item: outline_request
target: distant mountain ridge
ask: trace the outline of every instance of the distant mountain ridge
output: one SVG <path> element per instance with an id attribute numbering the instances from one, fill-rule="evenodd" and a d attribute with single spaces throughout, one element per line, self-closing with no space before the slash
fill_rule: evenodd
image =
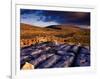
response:
<path id="1" fill-rule="evenodd" d="M 21 28 L 20 26 L 20 28 L 24 30 L 27 29 L 25 30 L 29 30 L 30 28 L 30 30 L 34 28 L 38 28 L 36 29 L 43 28 L 48 28 L 62 30 L 60 29 L 71 28 L 79 28 L 82 29 L 80 28 L 85 29 L 90 29 L 90 27 L 89 26 L 81 25 L 80 26 L 78 25 L 69 24 L 57 25 L 52 25 L 44 27 L 41 27 L 33 25 L 26 24 L 22 23 L 20 23 Z"/>
<path id="2" fill-rule="evenodd" d="M 45 27 L 48 28 L 58 29 L 65 28 L 79 28 L 86 29 L 90 29 L 90 27 L 86 25 L 78 25 L 68 24 L 64 24 L 62 25 L 52 25 Z"/>

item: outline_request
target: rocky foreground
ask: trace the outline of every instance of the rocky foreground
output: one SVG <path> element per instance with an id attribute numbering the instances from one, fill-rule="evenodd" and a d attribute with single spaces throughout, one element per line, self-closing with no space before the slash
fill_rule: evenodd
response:
<path id="1" fill-rule="evenodd" d="M 20 68 L 23 69 L 23 67 L 25 64 L 27 62 L 32 65 L 33 65 L 35 69 L 50 68 L 57 68 L 72 67 L 77 67 L 90 66 L 90 51 L 89 47 L 86 47 L 78 45 L 71 45 L 61 44 L 57 44 L 50 42 L 43 42 L 45 43 L 41 43 L 25 47 L 21 48 L 20 61 L 20 66 L 21 64 Z"/>

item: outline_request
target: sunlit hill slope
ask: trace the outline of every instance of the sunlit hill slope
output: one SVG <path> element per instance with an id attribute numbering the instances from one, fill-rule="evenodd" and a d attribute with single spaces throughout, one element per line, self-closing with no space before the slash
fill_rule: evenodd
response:
<path id="1" fill-rule="evenodd" d="M 58 43 L 73 44 L 79 44 L 87 46 L 88 45 L 89 47 L 90 43 L 90 28 L 82 28 L 78 27 L 75 25 L 68 24 L 64 25 L 54 25 L 45 27 L 41 27 L 25 24 L 21 23 L 20 26 L 20 33 L 21 39 L 20 37 L 21 41 L 20 39 L 21 45 L 21 47 L 28 46 L 32 44 L 43 42 L 45 42 L 49 41 Z"/>

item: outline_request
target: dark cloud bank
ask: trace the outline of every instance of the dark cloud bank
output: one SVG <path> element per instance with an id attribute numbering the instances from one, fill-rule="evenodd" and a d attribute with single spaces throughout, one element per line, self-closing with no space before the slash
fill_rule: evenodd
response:
<path id="1" fill-rule="evenodd" d="M 90 13 L 88 12 L 78 12 L 64 11 L 55 11 L 43 10 L 39 10 L 25 9 L 21 9 L 20 12 L 21 16 L 21 20 L 24 20 L 22 19 L 27 20 L 32 20 L 32 18 L 37 21 L 47 22 L 51 22 L 50 21 L 56 22 L 60 24 L 75 24 L 82 25 L 86 25 L 90 26 Z"/>

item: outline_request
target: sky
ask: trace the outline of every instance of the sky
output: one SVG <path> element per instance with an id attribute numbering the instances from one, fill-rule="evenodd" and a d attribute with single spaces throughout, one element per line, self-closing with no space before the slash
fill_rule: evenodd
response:
<path id="1" fill-rule="evenodd" d="M 88 12 L 78 12 L 64 11 L 55 11 L 45 10 L 41 10 L 27 9 L 20 9 L 20 19 L 21 23 L 23 23 L 33 25 L 43 27 L 52 25 L 56 25 L 69 24 L 73 24 L 83 26 L 90 26 L 90 13 Z"/>

